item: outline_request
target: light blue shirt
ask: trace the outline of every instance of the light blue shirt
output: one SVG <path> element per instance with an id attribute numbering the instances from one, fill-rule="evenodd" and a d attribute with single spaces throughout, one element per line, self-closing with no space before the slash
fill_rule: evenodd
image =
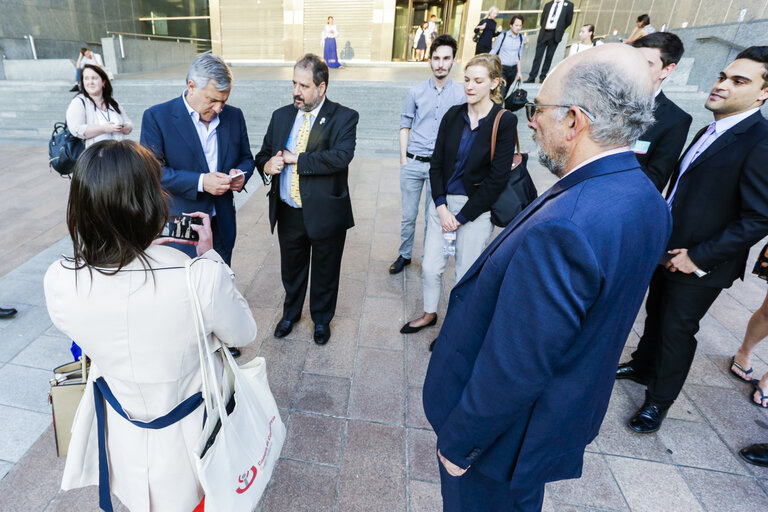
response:
<path id="1" fill-rule="evenodd" d="M 410 128 L 410 139 L 406 150 L 414 155 L 428 157 L 432 154 L 440 123 L 444 115 L 452 106 L 466 103 L 466 99 L 463 86 L 448 79 L 439 91 L 435 85 L 434 81 L 431 76 L 428 80 L 415 86 L 408 91 L 401 119 L 400 128 Z"/>
<path id="2" fill-rule="evenodd" d="M 220 122 L 217 114 L 207 126 L 200 120 L 200 115 L 188 103 L 186 99 L 187 89 L 182 95 L 182 99 L 187 110 L 191 118 L 201 144 L 207 164 L 208 172 L 217 172 L 218 160 L 218 152 L 217 129 Z M 199 176 L 198 188 L 198 192 L 204 192 L 203 183 L 204 173 Z"/>
<path id="3" fill-rule="evenodd" d="M 301 208 L 291 197 L 290 190 L 291 180 L 294 173 L 295 165 L 291 164 L 285 167 L 280 175 L 280 197 L 283 202 L 294 208 Z M 296 147 L 299 131 L 304 121 L 306 111 L 299 109 L 297 112 L 296 117 L 287 142 L 285 148 L 292 153 L 296 154 Z M 323 99 L 310 113 L 310 132 L 322 106 L 326 98 Z"/>
<path id="4" fill-rule="evenodd" d="M 523 47 L 523 39 L 522 34 L 514 35 L 510 29 L 497 37 L 490 54 L 497 54 L 499 57 L 503 66 L 514 66 L 519 63 L 522 55 Z"/>

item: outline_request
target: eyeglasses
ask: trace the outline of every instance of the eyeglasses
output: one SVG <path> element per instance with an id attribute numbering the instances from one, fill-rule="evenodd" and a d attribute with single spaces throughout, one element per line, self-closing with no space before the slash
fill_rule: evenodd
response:
<path id="1" fill-rule="evenodd" d="M 582 111 L 587 118 L 592 122 L 596 120 L 595 116 L 579 105 L 571 104 L 538 104 L 529 102 L 525 104 L 525 108 L 526 114 L 528 121 L 532 121 L 534 116 L 539 113 L 539 110 L 544 107 L 567 108 L 575 107 Z"/>

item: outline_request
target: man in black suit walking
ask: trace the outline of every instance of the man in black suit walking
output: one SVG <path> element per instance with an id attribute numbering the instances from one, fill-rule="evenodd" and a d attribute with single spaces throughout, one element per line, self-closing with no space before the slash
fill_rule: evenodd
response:
<path id="1" fill-rule="evenodd" d="M 662 82 L 672 73 L 684 52 L 683 42 L 675 34 L 667 32 L 656 32 L 635 40 L 631 45 L 639 49 L 648 61 L 654 82 L 655 95 L 655 105 L 654 112 L 655 122 L 635 143 L 632 148 L 644 171 L 661 193 L 677 165 L 678 160 L 686 140 L 692 117 L 665 96 L 661 89 Z"/>
<path id="2" fill-rule="evenodd" d="M 272 184 L 269 194 L 269 218 L 273 233 L 276 223 L 281 255 L 281 275 L 286 294 L 283 315 L 274 332 L 275 337 L 288 336 L 301 314 L 311 267 L 310 312 L 315 325 L 314 341 L 321 345 L 328 343 L 331 333 L 329 324 L 334 315 L 338 293 L 340 269 L 346 233 L 354 224 L 348 186 L 348 167 L 354 155 L 358 112 L 326 99 L 329 72 L 326 63 L 315 54 L 307 54 L 294 65 L 293 84 L 293 103 L 273 112 L 261 149 L 255 158 L 256 166 L 266 185 Z"/>
<path id="3" fill-rule="evenodd" d="M 743 278 L 749 248 L 768 234 L 768 174 L 764 171 L 768 156 L 768 121 L 760 114 L 760 108 L 768 98 L 768 46 L 746 48 L 720 74 L 704 106 L 713 113 L 715 121 L 698 133 L 673 174 L 667 200 L 673 219 L 673 229 L 666 254 L 652 278 L 646 304 L 647 316 L 643 334 L 630 362 L 619 365 L 616 378 L 630 379 L 647 385 L 645 403 L 629 422 L 629 427 L 640 434 L 658 431 L 669 408 L 681 391 L 694 357 L 699 323 L 717 296 L 737 278 Z"/>
<path id="4" fill-rule="evenodd" d="M 545 4 L 541 17 L 539 32 L 534 60 L 526 83 L 534 83 L 546 49 L 546 54 L 540 76 L 542 83 L 550 68 L 556 48 L 561 41 L 566 30 L 571 24 L 573 19 L 574 7 L 573 3 L 567 0 L 554 0 Z"/>

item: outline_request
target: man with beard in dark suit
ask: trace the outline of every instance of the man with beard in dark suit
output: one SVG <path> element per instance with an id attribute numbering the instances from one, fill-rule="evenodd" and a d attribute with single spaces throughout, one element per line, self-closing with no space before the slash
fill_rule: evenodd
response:
<path id="1" fill-rule="evenodd" d="M 759 111 L 768 98 L 768 46 L 753 46 L 741 52 L 719 75 L 704 106 L 714 115 L 714 122 L 700 130 L 683 156 L 671 179 L 667 199 L 673 221 L 673 229 L 665 255 L 653 275 L 648 292 L 644 330 L 631 361 L 619 365 L 615 378 L 632 380 L 647 386 L 645 402 L 629 422 L 629 427 L 637 433 L 653 433 L 659 429 L 670 407 L 681 392 L 695 355 L 699 323 L 722 290 L 743 276 L 750 248 L 768 234 L 768 122 Z"/>
<path id="2" fill-rule="evenodd" d="M 311 270 L 310 311 L 315 326 L 313 339 L 322 346 L 329 340 L 331 333 L 329 324 L 335 313 L 342 256 L 347 229 L 354 226 L 348 183 L 349 165 L 354 155 L 358 112 L 326 99 L 329 72 L 326 63 L 315 54 L 307 54 L 294 65 L 293 84 L 293 103 L 278 109 L 273 114 L 261 149 L 255 158 L 256 166 L 266 185 L 272 184 L 269 195 L 269 217 L 272 230 L 277 226 L 281 257 L 281 277 L 286 294 L 282 318 L 273 334 L 280 338 L 288 335 L 300 317 Z"/>
<path id="3" fill-rule="evenodd" d="M 632 148 L 644 171 L 661 193 L 677 165 L 678 159 L 685 143 L 692 119 L 693 118 L 665 96 L 661 89 L 662 82 L 671 74 L 682 57 L 684 52 L 683 42 L 675 34 L 667 32 L 656 32 L 633 41 L 632 46 L 639 49 L 648 61 L 654 82 L 655 100 L 654 116 L 655 122 L 636 142 Z"/>

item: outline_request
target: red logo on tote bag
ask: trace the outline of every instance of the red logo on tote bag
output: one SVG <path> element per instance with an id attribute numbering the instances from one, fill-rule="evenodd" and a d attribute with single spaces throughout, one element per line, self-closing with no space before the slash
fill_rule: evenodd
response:
<path id="1" fill-rule="evenodd" d="M 257 472 L 256 466 L 252 466 L 252 468 L 238 478 L 240 485 L 236 490 L 237 494 L 242 494 L 247 491 L 255 479 Z"/>

